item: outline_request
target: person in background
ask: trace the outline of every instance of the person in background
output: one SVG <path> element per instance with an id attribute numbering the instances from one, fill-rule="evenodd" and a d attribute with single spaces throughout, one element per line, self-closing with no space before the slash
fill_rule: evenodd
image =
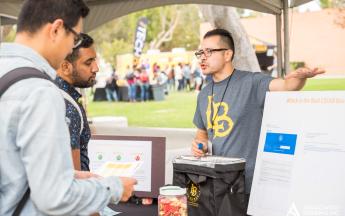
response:
<path id="1" fill-rule="evenodd" d="M 152 85 L 157 85 L 159 86 L 166 85 L 168 80 L 168 76 L 164 73 L 166 72 L 161 71 L 160 66 L 157 65 L 156 73 L 155 71 L 153 74 L 153 76 L 150 83 Z"/>
<path id="2" fill-rule="evenodd" d="M 145 68 L 143 67 L 142 66 L 139 70 L 139 79 L 140 83 L 141 101 L 143 102 L 148 100 L 149 92 L 149 76 Z"/>
<path id="3" fill-rule="evenodd" d="M 195 92 L 200 92 L 201 88 L 201 87 L 203 83 L 201 72 L 199 67 L 197 67 L 199 66 L 195 67 L 193 74 L 194 79 L 194 83 L 195 87 L 194 86 Z"/>
<path id="4" fill-rule="evenodd" d="M 183 80 L 184 84 L 183 85 L 185 89 L 186 87 L 186 90 L 191 91 L 191 68 L 189 64 L 190 63 L 185 63 L 187 64 L 184 64 L 182 69 L 183 75 Z"/>
<path id="5" fill-rule="evenodd" d="M 174 67 L 175 77 L 176 82 L 177 80 L 177 90 L 180 91 L 184 89 L 184 80 L 182 68 L 182 64 L 180 63 Z"/>
<path id="6" fill-rule="evenodd" d="M 106 93 L 107 100 L 110 102 L 113 101 L 117 102 L 119 100 L 118 95 L 118 84 L 117 86 L 118 74 L 117 76 L 116 71 L 114 67 L 113 70 L 110 76 L 110 77 L 107 78 L 106 83 L 105 89 Z"/>
<path id="7" fill-rule="evenodd" d="M 168 78 L 168 91 L 170 92 L 175 90 L 175 78 L 174 65 L 168 66 L 170 65 L 167 65 L 165 71 L 167 72 Z"/>
<path id="8" fill-rule="evenodd" d="M 127 65 L 127 70 L 125 78 L 127 81 L 128 85 L 128 89 L 129 101 L 131 102 L 135 102 L 136 100 L 136 79 L 134 71 L 135 67 L 133 65 L 133 69 L 130 69 L 129 65 L 128 67 Z"/>

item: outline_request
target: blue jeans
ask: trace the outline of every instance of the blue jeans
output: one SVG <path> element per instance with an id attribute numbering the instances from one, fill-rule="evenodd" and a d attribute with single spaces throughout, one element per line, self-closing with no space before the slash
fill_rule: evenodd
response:
<path id="1" fill-rule="evenodd" d="M 134 101 L 136 98 L 136 84 L 129 84 L 128 89 L 128 93 L 130 101 Z"/>
<path id="2" fill-rule="evenodd" d="M 113 101 L 118 101 L 118 97 L 116 91 L 117 90 L 112 90 L 107 88 L 105 89 L 106 93 L 106 96 L 108 101 L 111 101 L 115 100 Z"/>
<path id="3" fill-rule="evenodd" d="M 141 91 L 141 101 L 145 101 L 148 100 L 148 93 L 149 85 L 148 83 L 144 83 L 140 85 Z"/>

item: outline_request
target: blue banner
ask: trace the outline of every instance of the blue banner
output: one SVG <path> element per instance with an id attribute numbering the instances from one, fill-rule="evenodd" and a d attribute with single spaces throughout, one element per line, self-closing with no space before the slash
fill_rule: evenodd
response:
<path id="1" fill-rule="evenodd" d="M 266 133 L 266 138 L 264 148 L 264 152 L 268 152 L 281 154 L 285 154 L 294 155 L 295 151 L 297 136 L 297 134 L 276 133 L 271 133 L 270 132 Z"/>

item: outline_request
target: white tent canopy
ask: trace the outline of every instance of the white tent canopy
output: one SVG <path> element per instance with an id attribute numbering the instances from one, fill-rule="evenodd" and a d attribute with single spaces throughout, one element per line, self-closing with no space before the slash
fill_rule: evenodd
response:
<path id="1" fill-rule="evenodd" d="M 85 23 L 85 31 L 89 31 L 115 18 L 126 15 L 133 12 L 149 8 L 167 5 L 178 4 L 208 4 L 229 6 L 250 9 L 261 12 L 273 14 L 281 14 L 284 7 L 283 0 L 134 0 L 86 0 L 91 9 L 91 12 Z M 5 14 L 13 17 L 17 17 L 23 0 L 0 0 L 0 14 Z M 294 7 L 310 1 L 312 0 L 291 0 L 289 7 Z"/>
<path id="2" fill-rule="evenodd" d="M 85 32 L 88 32 L 105 23 L 118 17 L 126 15 L 130 13 L 150 8 L 167 5 L 178 4 L 208 4 L 229 6 L 255 10 L 261 12 L 273 14 L 277 16 L 277 37 L 278 59 L 278 72 L 282 71 L 282 36 L 281 38 L 282 27 L 281 14 L 283 14 L 284 26 L 283 33 L 284 31 L 284 65 L 285 71 L 288 71 L 289 65 L 289 56 L 288 19 L 288 9 L 305 3 L 312 0 L 234 0 L 85 0 L 91 9 L 90 14 L 85 21 L 84 28 Z M 0 0 L 0 14 L 4 14 L 10 17 L 17 17 L 23 0 Z M 2 23 L 0 15 L 0 24 Z"/>
<path id="3" fill-rule="evenodd" d="M 16 17 L 14 17 L 3 14 L 0 13 L 0 17 L 1 25 L 11 25 L 16 24 Z"/>

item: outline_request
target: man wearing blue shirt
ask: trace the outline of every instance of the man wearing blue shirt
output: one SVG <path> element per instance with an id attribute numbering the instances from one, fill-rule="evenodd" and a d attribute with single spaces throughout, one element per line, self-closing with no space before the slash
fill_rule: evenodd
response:
<path id="1" fill-rule="evenodd" d="M 130 196 L 133 190 L 134 179 L 113 177 L 99 179 L 95 178 L 79 179 L 80 173 L 74 171 L 71 154 L 69 133 L 65 118 L 65 104 L 62 96 L 55 84 L 48 80 L 37 78 L 28 78 L 14 84 L 0 97 L 0 215 L 12 215 L 26 191 L 30 188 L 30 196 L 21 212 L 21 215 L 89 215 L 102 209 L 110 202 L 126 201 Z M 80 43 L 80 32 L 82 28 L 82 20 L 87 16 L 89 9 L 82 0 L 25 0 L 18 18 L 17 32 L 15 43 L 1 45 L 0 54 L 0 78 L 16 68 L 29 67 L 34 68 L 44 73 L 54 80 L 56 75 L 55 71 L 68 54 L 72 52 L 72 48 Z"/>

